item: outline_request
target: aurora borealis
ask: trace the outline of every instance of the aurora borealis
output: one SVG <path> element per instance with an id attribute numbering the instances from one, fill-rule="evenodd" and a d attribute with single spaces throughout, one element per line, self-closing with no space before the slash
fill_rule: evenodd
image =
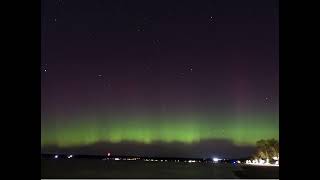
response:
<path id="1" fill-rule="evenodd" d="M 110 119 L 106 118 L 101 120 L 90 117 L 80 117 L 76 119 L 77 123 L 64 123 L 60 126 L 43 128 L 47 130 L 43 134 L 42 145 L 55 144 L 62 147 L 66 147 L 76 145 L 85 145 L 104 141 L 116 143 L 123 141 L 135 141 L 145 143 L 152 143 L 153 141 L 174 142 L 191 143 L 200 141 L 202 139 L 230 139 L 239 144 L 246 144 L 253 145 L 258 140 L 264 138 L 278 138 L 278 130 L 277 122 L 270 122 L 274 117 L 260 117 L 256 116 L 250 117 L 241 117 L 244 119 L 234 119 L 226 117 L 215 117 L 221 122 L 211 122 L 215 120 L 209 120 L 214 116 L 202 117 L 194 117 L 187 115 L 182 116 L 157 117 L 113 117 Z M 87 119 L 91 119 L 88 123 Z"/>
<path id="2" fill-rule="evenodd" d="M 203 1 L 196 4 L 191 1 L 176 2 L 168 1 L 99 1 L 93 0 L 89 2 L 69 1 L 42 1 L 42 6 L 41 53 L 42 57 L 41 72 L 41 145 L 43 153 L 47 151 L 62 152 L 66 149 L 72 149 L 76 153 L 84 146 L 94 153 L 101 154 L 108 150 L 108 146 L 97 149 L 95 145 L 101 143 L 120 145 L 117 150 L 130 153 L 131 143 L 141 145 L 140 151 L 147 154 L 152 150 L 142 150 L 147 146 L 184 144 L 189 148 L 186 154 L 191 156 L 202 153 L 193 146 L 209 140 L 209 144 L 202 145 L 202 150 L 214 153 L 215 142 L 228 141 L 221 151 L 230 156 L 235 156 L 236 147 L 242 152 L 237 155 L 245 156 L 251 153 L 240 147 L 253 147 L 258 139 L 279 138 L 278 65 L 278 1 L 269 0 L 258 2 L 247 0 L 241 2 L 228 0 Z M 167 153 L 165 149 L 152 149 L 158 154 Z"/>

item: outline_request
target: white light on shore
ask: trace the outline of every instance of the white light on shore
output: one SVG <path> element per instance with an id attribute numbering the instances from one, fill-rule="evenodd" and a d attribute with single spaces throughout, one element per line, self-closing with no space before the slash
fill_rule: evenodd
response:
<path id="1" fill-rule="evenodd" d="M 257 164 L 251 163 L 247 165 L 260 166 L 280 166 L 277 164 L 259 164 L 255 163 Z"/>
<path id="2" fill-rule="evenodd" d="M 57 159 L 58 157 L 58 155 L 55 155 L 54 158 Z"/>
<path id="3" fill-rule="evenodd" d="M 259 164 L 264 164 L 265 162 L 265 160 L 259 159 Z"/>
<path id="4" fill-rule="evenodd" d="M 250 160 L 246 160 L 246 164 L 250 165 L 261 166 L 279 166 L 279 164 L 277 160 L 274 164 L 271 164 L 268 159 L 266 160 L 259 159 L 259 160 L 256 159 L 251 162 Z"/>
<path id="5" fill-rule="evenodd" d="M 215 162 L 217 162 L 221 159 L 215 158 L 213 158 L 214 163 Z"/>
<path id="6" fill-rule="evenodd" d="M 115 158 L 116 161 L 120 160 L 120 158 Z"/>

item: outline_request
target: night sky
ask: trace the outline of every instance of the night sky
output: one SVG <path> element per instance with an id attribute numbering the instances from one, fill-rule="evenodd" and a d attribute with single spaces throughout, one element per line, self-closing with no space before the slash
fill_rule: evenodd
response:
<path id="1" fill-rule="evenodd" d="M 214 155 L 229 157 L 251 156 L 256 140 L 279 137 L 279 99 L 278 18 L 278 0 L 232 0 L 202 1 L 127 0 L 92 0 L 88 1 L 68 0 L 42 0 L 41 27 L 41 142 L 43 153 L 66 153 L 104 154 L 109 153 L 125 155 L 137 155 L 210 157 Z"/>

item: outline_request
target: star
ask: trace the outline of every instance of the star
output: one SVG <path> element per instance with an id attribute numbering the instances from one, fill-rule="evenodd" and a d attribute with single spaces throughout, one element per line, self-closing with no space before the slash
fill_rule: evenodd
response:
<path id="1" fill-rule="evenodd" d="M 269 99 L 271 98 L 266 97 L 265 99 L 265 103 L 269 103 L 271 101 Z"/>
<path id="2" fill-rule="evenodd" d="M 210 16 L 210 20 L 212 23 L 216 23 L 214 21 L 214 17 L 212 16 Z"/>
<path id="3" fill-rule="evenodd" d="M 48 64 L 43 65 L 41 66 L 41 70 L 43 70 L 43 72 L 47 72 L 47 68 L 46 65 Z"/>

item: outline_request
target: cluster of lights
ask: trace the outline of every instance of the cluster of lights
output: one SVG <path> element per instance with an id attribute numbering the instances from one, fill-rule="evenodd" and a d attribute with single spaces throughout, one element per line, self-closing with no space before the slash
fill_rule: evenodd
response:
<path id="1" fill-rule="evenodd" d="M 59 157 L 59 155 L 54 155 L 54 159 L 58 159 Z M 67 158 L 69 159 L 73 157 L 73 155 L 68 155 Z"/>
<path id="2" fill-rule="evenodd" d="M 235 161 L 233 161 L 232 164 L 241 164 L 241 161 L 239 160 Z M 224 158 L 224 160 L 225 160 L 225 159 Z"/>
<path id="3" fill-rule="evenodd" d="M 127 158 L 122 160 L 126 160 L 131 161 L 141 159 L 139 158 Z"/>
<path id="4" fill-rule="evenodd" d="M 253 159 L 255 160 L 250 161 L 252 160 L 246 160 L 246 164 L 252 165 L 263 166 L 279 166 L 279 162 L 277 161 L 273 164 L 272 165 L 269 161 L 269 159 L 264 160 L 262 159 L 257 160 L 259 159 Z"/>
<path id="5" fill-rule="evenodd" d="M 157 162 L 159 160 L 150 159 L 146 159 L 143 161 L 152 161 L 153 163 L 153 161 Z M 161 161 L 162 161 L 162 160 L 161 159 Z"/>
<path id="6" fill-rule="evenodd" d="M 148 159 L 144 159 L 144 161 L 148 161 L 155 162 L 159 161 L 162 162 L 168 162 L 168 160 L 160 160 Z M 186 160 L 182 162 L 189 163 L 194 163 L 199 161 L 193 160 Z M 174 160 L 174 162 L 181 162 L 178 160 Z M 201 162 L 200 160 L 199 162 Z"/>
<path id="7" fill-rule="evenodd" d="M 133 161 L 141 159 L 139 158 L 121 158 L 123 159 L 119 158 L 104 158 L 101 160 L 113 160 L 120 161 L 118 160 L 129 161 Z M 150 161 L 147 159 L 145 160 L 143 161 Z"/>
<path id="8" fill-rule="evenodd" d="M 139 158 L 110 158 L 106 157 L 108 158 L 104 158 L 101 160 L 113 160 L 120 161 L 118 160 L 129 161 L 133 161 L 141 159 Z M 150 161 L 147 159 L 145 160 L 143 161 Z"/>

